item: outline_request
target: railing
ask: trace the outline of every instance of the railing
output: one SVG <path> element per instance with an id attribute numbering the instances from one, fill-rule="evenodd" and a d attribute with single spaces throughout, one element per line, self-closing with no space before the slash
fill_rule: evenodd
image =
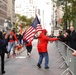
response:
<path id="1" fill-rule="evenodd" d="M 56 45 L 58 49 L 57 49 L 59 52 L 61 56 L 57 61 L 58 61 L 63 58 L 64 60 L 64 62 L 60 64 L 60 68 L 62 68 L 66 63 L 67 67 L 67 69 L 60 75 L 64 75 L 66 72 L 66 75 L 70 75 L 68 74 L 71 73 L 71 75 L 76 75 L 76 57 L 72 55 L 72 54 L 74 50 L 64 43 L 60 41 L 58 41 L 57 40 Z"/>

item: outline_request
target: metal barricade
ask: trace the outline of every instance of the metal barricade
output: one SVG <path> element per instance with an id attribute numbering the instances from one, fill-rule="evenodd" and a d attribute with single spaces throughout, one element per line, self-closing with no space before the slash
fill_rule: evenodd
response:
<path id="1" fill-rule="evenodd" d="M 61 56 L 58 60 L 61 58 L 65 59 L 64 60 L 63 64 L 62 62 L 60 66 L 64 65 L 62 66 L 64 66 L 65 62 L 67 65 L 67 69 L 60 75 L 64 75 L 66 71 L 66 75 L 69 75 L 70 72 L 72 75 L 76 75 L 76 70 L 75 72 L 76 68 L 76 57 L 72 55 L 72 54 L 74 50 L 68 46 L 64 43 L 60 41 L 59 41 L 56 43 L 59 50 L 58 50 L 61 55 Z"/>
<path id="2" fill-rule="evenodd" d="M 72 54 L 74 50 L 69 47 L 68 48 L 68 61 L 69 67 L 68 67 L 73 75 L 76 75 L 76 57 L 72 55 Z"/>
<path id="3" fill-rule="evenodd" d="M 67 54 L 68 56 L 67 52 L 68 54 L 67 45 L 66 44 L 59 41 L 58 42 L 59 53 L 61 54 L 61 58 L 65 59 L 64 60 L 60 65 L 60 69 L 61 68 L 66 64 L 68 67 L 68 60 L 67 62 L 68 57 Z"/>

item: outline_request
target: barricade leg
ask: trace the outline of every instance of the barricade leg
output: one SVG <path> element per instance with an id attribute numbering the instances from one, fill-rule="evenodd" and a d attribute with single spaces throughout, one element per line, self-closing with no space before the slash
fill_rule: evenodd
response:
<path id="1" fill-rule="evenodd" d="M 73 75 L 75 74 L 71 73 L 70 69 L 68 68 L 60 75 L 66 75 L 64 74 L 68 75 L 71 74 L 69 75 Z"/>
<path id="2" fill-rule="evenodd" d="M 63 58 L 61 56 L 57 61 L 57 62 L 61 59 Z"/>
<path id="3" fill-rule="evenodd" d="M 70 72 L 69 72 L 65 75 L 69 75 Z"/>
<path id="4" fill-rule="evenodd" d="M 65 64 L 65 60 L 60 66 L 59 68 L 62 68 Z"/>
<path id="5" fill-rule="evenodd" d="M 69 72 L 69 68 L 68 68 L 60 75 L 64 75 L 68 70 Z"/>

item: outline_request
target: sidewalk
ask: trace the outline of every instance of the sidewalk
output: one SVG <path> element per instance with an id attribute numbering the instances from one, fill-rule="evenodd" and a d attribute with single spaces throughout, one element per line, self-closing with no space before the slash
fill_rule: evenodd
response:
<path id="1" fill-rule="evenodd" d="M 37 41 L 36 39 L 33 43 L 33 47 L 31 57 L 27 57 L 26 52 L 26 50 L 24 51 L 19 55 L 14 58 L 11 59 L 5 63 L 5 71 L 6 71 L 5 75 L 61 75 L 62 73 L 66 68 L 65 66 L 61 69 L 60 67 L 59 69 L 61 62 L 62 64 L 63 60 L 56 61 L 60 58 L 60 55 L 57 50 L 56 46 L 54 42 L 53 43 L 49 43 L 48 48 L 49 53 L 48 51 L 49 55 L 49 66 L 50 68 L 48 70 L 44 69 L 44 60 L 41 66 L 43 67 L 40 69 L 38 69 L 37 65 L 36 67 L 38 60 L 38 54 L 36 46 L 37 42 Z"/>

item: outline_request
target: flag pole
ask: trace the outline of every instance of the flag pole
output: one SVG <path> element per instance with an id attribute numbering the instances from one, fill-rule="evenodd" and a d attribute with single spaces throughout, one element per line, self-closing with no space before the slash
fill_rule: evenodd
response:
<path id="1" fill-rule="evenodd" d="M 43 27 L 45 30 L 44 21 L 44 9 L 43 12 Z"/>

